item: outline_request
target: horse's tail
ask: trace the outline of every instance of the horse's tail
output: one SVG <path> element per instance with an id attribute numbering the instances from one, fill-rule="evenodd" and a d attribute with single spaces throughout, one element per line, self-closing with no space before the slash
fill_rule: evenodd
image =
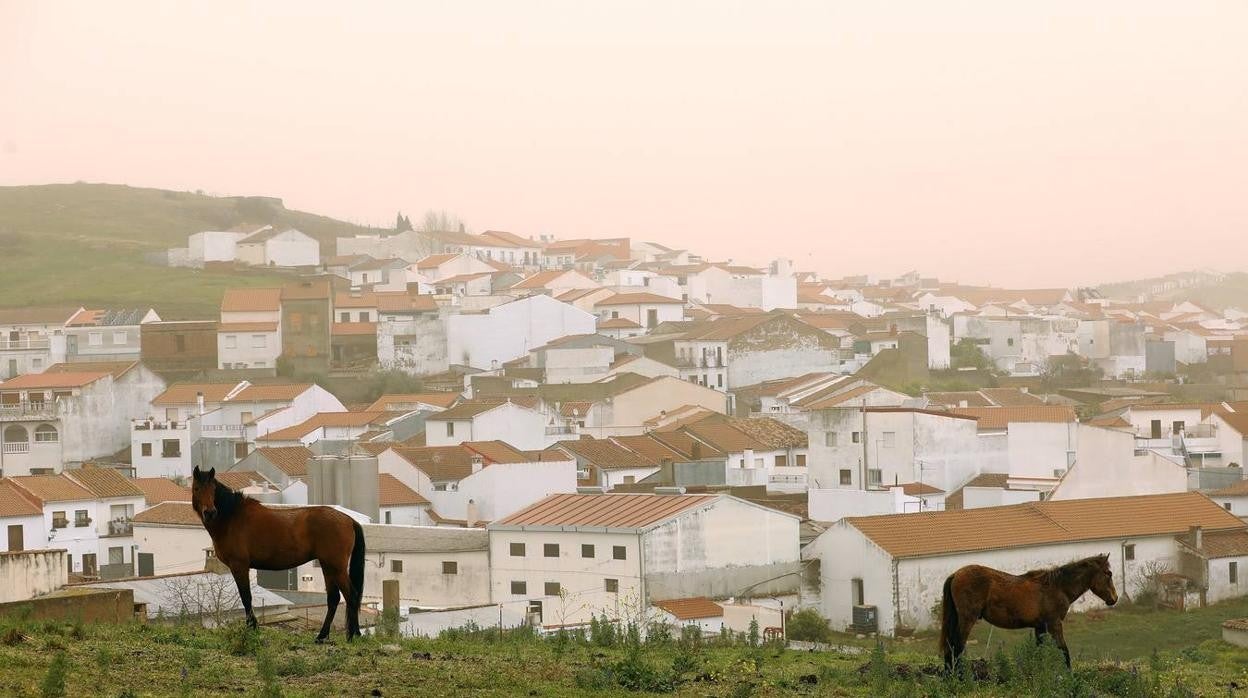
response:
<path id="1" fill-rule="evenodd" d="M 364 590 L 364 583 L 365 575 L 364 566 L 366 549 L 363 529 L 359 523 L 353 520 L 354 540 L 349 563 L 349 576 L 353 600 L 357 608 L 361 602 Z"/>
<path id="2" fill-rule="evenodd" d="M 942 614 L 942 619 L 940 637 L 940 645 L 946 668 L 952 668 L 953 663 L 961 649 L 956 646 L 960 640 L 960 630 L 957 610 L 952 587 L 954 576 L 950 575 L 946 580 L 943 587 Z"/>

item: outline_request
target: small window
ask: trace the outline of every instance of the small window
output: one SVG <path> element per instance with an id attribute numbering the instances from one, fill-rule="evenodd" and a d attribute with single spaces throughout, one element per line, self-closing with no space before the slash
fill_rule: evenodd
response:
<path id="1" fill-rule="evenodd" d="M 91 346 L 103 346 L 103 334 L 100 332 L 90 332 L 88 335 L 88 344 Z"/>
<path id="2" fill-rule="evenodd" d="M 251 344 L 252 348 L 265 348 L 267 343 L 265 334 L 258 334 L 251 337 L 252 342 Z"/>
<path id="3" fill-rule="evenodd" d="M 852 443 L 861 443 L 861 436 L 860 432 L 854 431 L 851 436 Z"/>
<path id="4" fill-rule="evenodd" d="M 890 448 L 895 447 L 896 441 L 896 433 L 891 431 L 885 431 L 883 434 L 883 441 L 882 445 L 886 448 Z"/>
<path id="5" fill-rule="evenodd" d="M 225 348 L 230 349 L 237 349 L 237 335 L 225 335 Z"/>
<path id="6" fill-rule="evenodd" d="M 723 388 L 723 374 L 721 373 L 722 374 L 717 374 L 717 387 Z"/>
<path id="7" fill-rule="evenodd" d="M 868 477 L 868 484 L 874 486 L 878 486 L 882 484 L 882 469 L 868 469 L 867 473 Z"/>
<path id="8" fill-rule="evenodd" d="M 392 573 L 403 573 L 403 560 L 395 560 L 391 560 L 390 568 Z"/>
<path id="9" fill-rule="evenodd" d="M 625 546 L 619 545 L 613 547 L 613 560 L 627 560 L 627 552 Z"/>
<path id="10" fill-rule="evenodd" d="M 1234 584 L 1238 584 L 1238 564 L 1235 560 L 1228 563 L 1228 571 L 1229 583 Z"/>
<path id="11" fill-rule="evenodd" d="M 1135 561 L 1135 544 L 1128 544 L 1124 546 L 1124 556 L 1125 560 L 1130 561 Z"/>
<path id="12" fill-rule="evenodd" d="M 75 510 L 75 527 L 85 527 L 90 525 L 91 521 L 88 515 L 88 510 Z"/>
<path id="13" fill-rule="evenodd" d="M 167 458 L 176 458 L 181 456 L 180 449 L 180 441 L 177 439 L 162 439 L 162 457 Z"/>
<path id="14" fill-rule="evenodd" d="M 510 593 L 513 595 L 523 595 L 527 594 L 527 585 L 525 581 L 510 581 Z"/>
<path id="15" fill-rule="evenodd" d="M 122 345 L 126 344 L 127 340 L 127 333 L 123 331 L 113 332 L 112 341 L 114 345 Z"/>
<path id="16" fill-rule="evenodd" d="M 1010 347 L 1014 346 L 1014 339 L 1012 338 L 1007 338 L 1007 346 L 1011 346 Z"/>
<path id="17" fill-rule="evenodd" d="M 776 455 L 774 458 L 774 467 L 782 467 L 787 466 L 787 459 L 786 455 Z"/>
<path id="18" fill-rule="evenodd" d="M 68 523 L 65 511 L 54 511 L 52 516 L 53 529 L 68 527 Z"/>
<path id="19" fill-rule="evenodd" d="M 561 592 L 561 585 L 557 582 L 544 582 L 544 595 L 549 596 L 559 596 Z"/>
<path id="20" fill-rule="evenodd" d="M 1232 506 L 1230 502 L 1227 502 L 1223 504 L 1224 509 L 1229 512 L 1232 510 Z"/>
<path id="21" fill-rule="evenodd" d="M 847 469 L 841 469 L 839 472 L 839 479 L 840 485 L 852 485 L 852 475 L 851 470 Z"/>
<path id="22" fill-rule="evenodd" d="M 806 454 L 797 454 L 795 457 L 795 465 L 798 467 L 806 467 Z"/>
<path id="23" fill-rule="evenodd" d="M 446 436 L 450 437 L 454 437 L 454 422 L 448 421 L 446 424 Z"/>
<path id="24" fill-rule="evenodd" d="M 442 567 L 442 574 L 447 575 L 458 575 L 458 565 L 457 561 L 442 561 L 441 565 Z"/>
<path id="25" fill-rule="evenodd" d="M 392 512 L 388 510 L 384 512 L 384 524 L 392 524 Z"/>
<path id="26" fill-rule="evenodd" d="M 358 322 L 369 322 L 369 314 L 366 310 L 358 313 Z"/>
<path id="27" fill-rule="evenodd" d="M 560 554 L 559 544 L 552 544 L 548 543 L 543 545 L 543 556 L 549 558 L 557 558 Z"/>
<path id="28" fill-rule="evenodd" d="M 345 323 L 350 322 L 350 312 L 340 312 L 340 322 Z"/>
<path id="29" fill-rule="evenodd" d="M 619 579 L 614 579 L 608 578 L 604 580 L 604 590 L 609 593 L 617 593 L 619 589 Z"/>
<path id="30" fill-rule="evenodd" d="M 148 442 L 140 443 L 140 448 L 141 456 L 148 457 L 152 456 L 152 443 Z"/>
<path id="31" fill-rule="evenodd" d="M 509 547 L 510 556 L 515 557 L 524 557 L 526 554 L 525 543 L 518 543 L 512 542 Z"/>
<path id="32" fill-rule="evenodd" d="M 586 558 L 591 559 L 595 558 L 596 554 L 595 547 L 593 544 L 581 544 L 581 554 L 582 558 Z"/>
<path id="33" fill-rule="evenodd" d="M 835 432 L 829 431 L 825 433 L 825 446 L 830 447 L 837 447 L 837 433 Z"/>

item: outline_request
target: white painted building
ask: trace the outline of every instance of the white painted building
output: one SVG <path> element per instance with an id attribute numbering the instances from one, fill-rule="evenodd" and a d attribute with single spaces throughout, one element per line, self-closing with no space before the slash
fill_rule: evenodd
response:
<path id="1" fill-rule="evenodd" d="M 649 292 L 616 293 L 599 301 L 594 305 L 595 311 L 601 321 L 620 319 L 628 320 L 650 330 L 663 322 L 678 322 L 684 320 L 684 302 L 679 299 L 670 298 Z"/>
<path id="2" fill-rule="evenodd" d="M 291 228 L 280 229 L 269 227 L 237 240 L 235 244 L 235 259 L 240 262 L 255 266 L 293 267 L 304 266 L 316 266 L 320 264 L 319 243 L 313 238 L 298 230 Z"/>
<path id="3" fill-rule="evenodd" d="M 510 401 L 494 402 L 468 401 L 426 417 L 426 444 L 430 446 L 452 446 L 468 441 L 502 441 L 522 450 L 540 450 L 556 440 L 546 433 L 544 417 L 537 411 Z"/>
<path id="4" fill-rule="evenodd" d="M 1177 537 L 1188 533 L 1190 527 L 1201 526 L 1205 532 L 1244 532 L 1244 523 L 1198 492 L 1173 494 L 1046 502 L 963 511 L 947 511 L 841 519 L 803 549 L 803 560 L 819 561 L 820 609 L 835 630 L 849 629 L 855 607 L 873 607 L 877 612 L 879 633 L 892 636 L 901 628 L 928 630 L 939 626 L 939 604 L 945 577 L 967 564 L 981 564 L 1015 574 L 1034 569 L 1045 568 L 1108 553 L 1118 594 L 1128 600 L 1151 564 L 1163 564 L 1174 570 L 1187 570 Z M 1240 594 L 1213 576 L 1209 581 L 1211 598 Z M 1086 594 L 1072 608 L 1077 612 L 1104 605 L 1093 594 Z"/>
<path id="5" fill-rule="evenodd" d="M 28 373 L 39 373 L 54 364 L 66 361 L 67 348 L 65 326 L 69 320 L 84 309 L 80 308 L 22 308 L 0 309 L 0 381 Z"/>
<path id="6" fill-rule="evenodd" d="M 796 592 L 799 565 L 798 518 L 726 495 L 568 494 L 549 497 L 488 526 L 490 541 L 491 602 L 505 604 L 523 603 L 548 626 L 584 623 L 600 613 L 613 618 L 642 620 L 653 601 L 701 596 L 712 598 L 775 595 Z"/>
<path id="7" fill-rule="evenodd" d="M 6 478 L 0 478 L 0 528 L 5 532 L 3 551 L 12 552 L 42 549 L 46 547 L 48 542 L 48 529 L 43 510 L 28 494 L 11 480 Z"/>
<path id="8" fill-rule="evenodd" d="M 591 314 L 544 295 L 535 295 L 492 307 L 481 313 L 461 313 L 447 318 L 447 356 L 451 363 L 485 369 L 492 368 L 525 355 L 532 349 L 564 336 L 582 334 L 594 334 L 597 319 Z"/>

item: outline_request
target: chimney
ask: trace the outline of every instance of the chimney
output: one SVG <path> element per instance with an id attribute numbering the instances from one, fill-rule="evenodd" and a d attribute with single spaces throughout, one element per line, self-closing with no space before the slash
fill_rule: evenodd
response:
<path id="1" fill-rule="evenodd" d="M 686 489 L 682 486 L 658 486 L 654 488 L 654 494 L 666 496 L 681 495 L 686 494 Z"/>
<path id="2" fill-rule="evenodd" d="M 478 507 L 474 499 L 469 499 L 466 508 L 466 527 L 471 528 L 475 527 L 479 519 Z"/>
<path id="3" fill-rule="evenodd" d="M 484 458 L 480 455 L 473 455 L 471 458 L 471 463 L 472 473 L 480 472 L 484 465 Z"/>
<path id="4" fill-rule="evenodd" d="M 1201 526 L 1197 525 L 1189 528 L 1189 541 L 1192 547 L 1198 551 L 1203 550 L 1203 530 Z"/>
<path id="5" fill-rule="evenodd" d="M 197 391 L 196 396 L 196 401 L 198 409 L 198 414 L 202 417 L 205 413 L 205 400 L 204 395 L 201 391 Z"/>

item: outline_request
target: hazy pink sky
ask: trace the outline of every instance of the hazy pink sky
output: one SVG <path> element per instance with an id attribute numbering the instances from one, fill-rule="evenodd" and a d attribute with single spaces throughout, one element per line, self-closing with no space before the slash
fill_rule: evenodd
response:
<path id="1" fill-rule="evenodd" d="M 502 229 L 526 235 L 631 236 L 758 264 L 780 254 L 829 275 L 920 270 L 952 280 L 1026 286 L 1086 283 L 1202 267 L 1244 270 L 1248 249 L 1248 5 L 1240 0 L 1044 0 L 797 2 L 538 2 L 308 3 L 56 2 L 0 0 L 0 185 L 82 180 L 284 198 L 288 206 L 374 224 L 389 224 L 398 208 L 416 217 L 428 207 L 455 211 L 475 230 Z"/>

